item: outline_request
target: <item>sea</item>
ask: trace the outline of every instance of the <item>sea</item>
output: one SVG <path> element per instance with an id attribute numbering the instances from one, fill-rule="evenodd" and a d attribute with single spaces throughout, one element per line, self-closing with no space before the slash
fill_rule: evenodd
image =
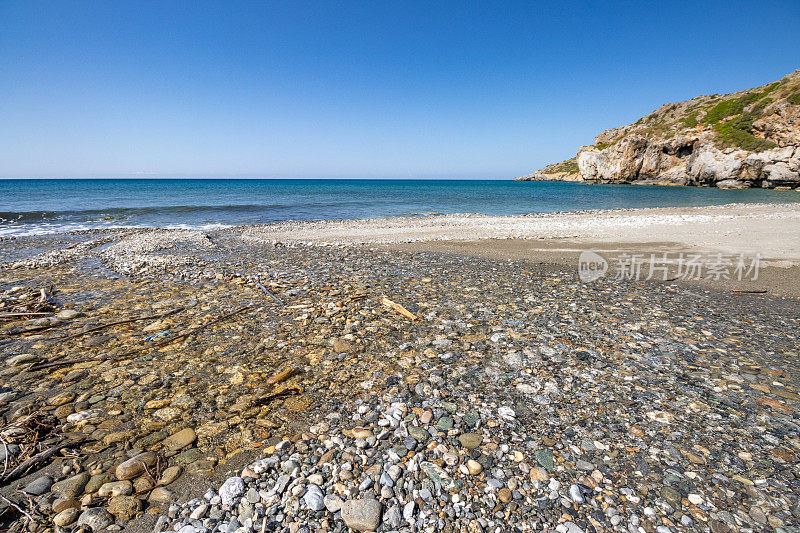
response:
<path id="1" fill-rule="evenodd" d="M 207 229 L 291 221 L 330 220 L 430 216 L 439 214 L 476 213 L 491 215 L 511 215 L 601 209 L 717 205 L 722 204 L 800 201 L 799 192 L 756 189 L 740 190 L 720 190 L 712 188 L 617 185 L 600 185 L 566 182 L 517 182 L 509 180 L 479 180 L 245 179 L 0 179 L 0 237 L 33 235 L 80 230 L 126 227 L 154 227 Z"/>

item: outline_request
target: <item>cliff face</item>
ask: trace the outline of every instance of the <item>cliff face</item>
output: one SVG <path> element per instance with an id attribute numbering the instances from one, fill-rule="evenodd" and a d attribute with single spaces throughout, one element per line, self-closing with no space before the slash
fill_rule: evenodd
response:
<path id="1" fill-rule="evenodd" d="M 677 137 L 669 140 L 653 141 L 633 134 L 622 139 L 612 147 L 602 151 L 592 147 L 582 147 L 578 154 L 578 164 L 582 180 L 603 183 L 632 183 L 674 185 L 716 186 L 722 188 L 772 187 L 800 186 L 800 145 L 789 145 L 755 153 L 746 150 L 728 149 L 720 150 L 713 142 L 701 137 Z"/>
<path id="2" fill-rule="evenodd" d="M 571 179 L 597 183 L 626 183 L 710 186 L 725 188 L 765 187 L 770 188 L 792 188 L 800 186 L 800 69 L 775 83 L 727 95 L 701 96 L 688 101 L 664 105 L 633 124 L 604 131 L 596 137 L 594 145 L 581 147 L 575 160 L 578 172 Z M 531 176 L 544 176 L 547 167 Z M 547 179 L 564 179 L 555 176 Z"/>

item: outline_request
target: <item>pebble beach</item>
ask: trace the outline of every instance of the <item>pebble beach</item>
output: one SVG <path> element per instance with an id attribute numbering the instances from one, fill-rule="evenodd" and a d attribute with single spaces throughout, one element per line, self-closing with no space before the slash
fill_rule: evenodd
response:
<path id="1" fill-rule="evenodd" d="M 364 238 L 363 225 L 342 223 L 325 224 L 327 233 L 310 240 L 308 223 L 209 230 L 118 229 L 0 240 L 0 466 L 0 527 L 13 531 L 109 531 L 213 533 L 348 531 L 449 532 L 557 531 L 561 532 L 800 531 L 800 379 L 797 299 L 681 284 L 601 279 L 591 284 L 580 282 L 573 267 L 541 261 L 376 246 L 394 242 L 464 238 L 463 228 L 432 235 L 429 218 L 405 233 L 390 221 L 372 241 Z M 689 213 L 658 214 L 653 223 L 675 227 L 677 236 L 691 223 L 727 224 L 730 242 L 755 223 L 794 228 L 798 209 L 766 206 L 755 216 L 712 210 L 706 222 Z M 795 261 L 792 241 L 765 238 L 772 260 Z M 617 227 L 590 222 L 621 216 L 595 213 L 579 218 L 586 228 L 620 234 Z M 563 238 L 581 231 L 558 220 L 537 238 Z M 537 229 L 524 233 L 486 238 L 536 237 Z M 496 228 L 520 227 L 520 217 Z"/>

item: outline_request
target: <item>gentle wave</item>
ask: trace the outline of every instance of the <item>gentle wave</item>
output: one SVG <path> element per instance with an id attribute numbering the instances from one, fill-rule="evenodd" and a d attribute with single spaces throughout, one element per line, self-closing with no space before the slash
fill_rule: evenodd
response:
<path id="1" fill-rule="evenodd" d="M 164 215 L 208 212 L 249 213 L 259 213 L 269 210 L 286 209 L 292 206 L 276 204 L 268 205 L 251 204 L 253 205 L 205 205 L 201 206 L 181 205 L 154 207 L 109 208 L 105 209 L 77 210 L 49 211 L 0 212 L 0 223 L 7 222 L 18 223 L 52 221 L 71 219 L 96 220 L 101 219 L 114 220 L 146 215 Z"/>
<path id="2" fill-rule="evenodd" d="M 269 212 L 302 209 L 307 210 L 330 208 L 340 208 L 345 209 L 349 207 L 371 205 L 370 201 L 352 200 L 332 202 L 307 201 L 301 203 L 283 204 L 243 204 L 221 205 L 182 205 L 114 208 L 78 210 L 5 212 L 0 212 L 0 224 L 7 223 L 32 223 L 65 220 L 122 220 L 130 218 L 151 215 L 173 215 L 203 213 L 224 213 L 233 215 L 254 214 L 262 215 Z M 406 213 L 410 215 L 417 215 L 434 214 L 430 213 Z"/>
<path id="3" fill-rule="evenodd" d="M 0 237 L 21 237 L 58 234 L 94 230 L 106 230 L 136 228 L 148 228 L 156 226 L 140 224 L 122 224 L 110 222 L 106 223 L 92 222 L 88 223 L 80 222 L 73 222 L 69 223 L 46 223 L 38 224 L 6 225 L 0 224 Z M 159 224 L 158 228 L 173 229 L 182 229 L 204 231 L 208 231 L 233 227 L 232 224 L 214 222 L 201 224 L 180 223 L 170 224 Z"/>

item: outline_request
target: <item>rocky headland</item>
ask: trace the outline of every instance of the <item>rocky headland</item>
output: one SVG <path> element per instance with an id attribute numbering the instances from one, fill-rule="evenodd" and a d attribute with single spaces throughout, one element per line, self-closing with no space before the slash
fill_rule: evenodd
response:
<path id="1" fill-rule="evenodd" d="M 554 180 L 599 183 L 708 186 L 722 188 L 761 188 L 792 189 L 800 187 L 800 69 L 773 83 L 751 89 L 724 95 L 699 96 L 687 101 L 665 104 L 632 124 L 607 130 L 596 136 L 593 145 L 580 147 L 576 157 L 560 163 L 549 165 L 534 173 L 516 178 L 520 181 Z"/>

